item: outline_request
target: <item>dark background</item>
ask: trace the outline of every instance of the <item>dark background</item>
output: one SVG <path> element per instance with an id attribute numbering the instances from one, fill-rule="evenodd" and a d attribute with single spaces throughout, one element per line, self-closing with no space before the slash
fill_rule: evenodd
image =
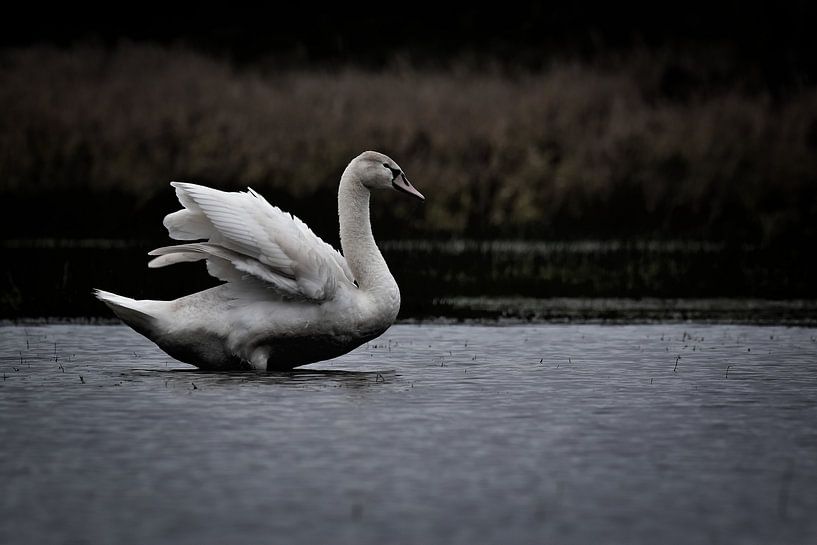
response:
<path id="1" fill-rule="evenodd" d="M 78 6 L 42 9 L 35 5 L 0 21 L 0 227 L 9 261 L 2 282 L 3 316 L 96 313 L 84 302 L 90 285 L 136 294 L 159 278 L 163 295 L 210 281 L 187 268 L 146 277 L 116 272 L 145 266 L 141 252 L 166 242 L 160 219 L 177 206 L 166 182 L 178 178 L 233 190 L 251 185 L 275 204 L 300 216 L 325 240 L 337 245 L 335 186 L 345 164 L 363 148 L 384 151 L 397 160 L 428 199 L 423 206 L 389 195 L 376 198 L 372 211 L 377 237 L 398 265 L 418 254 L 399 241 L 475 241 L 466 259 L 432 252 L 428 265 L 404 275 L 402 285 L 436 286 L 446 294 L 603 297 L 710 297 L 815 298 L 813 248 L 817 238 L 817 62 L 813 25 L 817 9 L 809 2 L 677 2 L 661 4 L 506 2 L 480 7 L 436 3 L 224 6 L 179 10 L 160 4 L 124 4 L 112 9 Z M 489 240 L 564 241 L 568 248 L 542 255 L 497 253 Z M 601 241 L 604 251 L 570 250 L 586 240 Z M 41 285 L 55 285 L 56 295 L 36 295 Z M 430 301 L 441 294 L 428 292 L 421 299 Z"/>
<path id="2" fill-rule="evenodd" d="M 284 5 L 214 5 L 182 10 L 162 3 L 123 3 L 114 8 L 95 6 L 50 7 L 46 12 L 27 8 L 2 20 L 0 43 L 4 46 L 27 46 L 44 43 L 68 48 L 80 42 L 92 42 L 112 48 L 124 40 L 182 44 L 213 55 L 227 55 L 233 61 L 245 63 L 275 59 L 303 65 L 346 63 L 382 69 L 398 55 L 408 55 L 412 61 L 444 65 L 453 58 L 471 55 L 483 63 L 497 60 L 511 67 L 542 69 L 554 58 L 573 57 L 588 61 L 637 47 L 667 47 L 673 50 L 704 51 L 696 60 L 704 65 L 718 63 L 712 50 L 722 51 L 738 62 L 733 71 L 741 78 L 751 76 L 757 85 L 777 88 L 814 82 L 817 61 L 812 53 L 817 42 L 813 29 L 817 8 L 810 2 L 700 2 L 694 1 L 654 3 L 562 2 L 506 2 L 482 6 L 435 2 L 388 3 L 358 2 L 343 4 L 288 3 Z"/>

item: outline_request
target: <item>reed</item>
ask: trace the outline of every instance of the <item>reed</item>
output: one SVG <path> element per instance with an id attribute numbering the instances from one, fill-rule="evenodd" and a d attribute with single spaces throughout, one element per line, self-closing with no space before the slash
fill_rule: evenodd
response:
<path id="1" fill-rule="evenodd" d="M 143 226 L 146 210 L 158 216 L 170 200 L 167 182 L 176 178 L 231 188 L 252 186 L 323 232 L 335 232 L 335 193 L 338 177 L 348 160 L 364 149 L 376 148 L 394 156 L 429 198 L 422 208 L 398 199 L 373 211 L 382 235 L 555 238 L 662 237 L 769 242 L 817 238 L 813 218 L 817 212 L 817 87 L 804 85 L 781 97 L 761 88 L 748 91 L 739 86 L 700 85 L 680 94 L 667 85 L 662 57 L 644 50 L 603 65 L 556 61 L 536 72 L 468 68 L 456 63 L 444 70 L 401 65 L 375 72 L 346 66 L 333 71 L 241 67 L 185 49 L 128 44 L 110 49 L 95 47 L 7 49 L 0 51 L 0 189 L 6 236 L 32 236 L 37 232 L 65 236 L 141 236 L 158 230 Z M 42 226 L 20 227 L 18 218 L 32 210 L 46 211 Z"/>

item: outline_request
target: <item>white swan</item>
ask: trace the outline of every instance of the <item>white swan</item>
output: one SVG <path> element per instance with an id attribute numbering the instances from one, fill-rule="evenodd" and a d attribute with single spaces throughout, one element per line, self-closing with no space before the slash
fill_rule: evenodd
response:
<path id="1" fill-rule="evenodd" d="M 366 151 L 351 161 L 340 179 L 338 206 L 342 255 L 315 235 L 303 222 L 273 206 L 255 192 L 224 192 L 193 184 L 172 183 L 183 209 L 165 216 L 164 225 L 175 240 L 207 240 L 155 249 L 149 267 L 160 267 L 181 262 L 206 260 L 208 273 L 226 283 L 173 301 L 135 300 L 99 290 L 94 292 L 119 318 L 175 358 L 204 369 L 233 369 L 282 370 L 336 357 L 383 333 L 394 322 L 400 307 L 400 291 L 372 236 L 369 212 L 370 189 L 397 189 L 424 201 L 396 163 L 384 154 Z"/>

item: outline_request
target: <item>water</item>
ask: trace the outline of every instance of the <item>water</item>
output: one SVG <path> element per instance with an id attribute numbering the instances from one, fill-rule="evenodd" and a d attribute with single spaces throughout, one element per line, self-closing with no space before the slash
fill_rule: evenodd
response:
<path id="1" fill-rule="evenodd" d="M 286 374 L 205 374 L 170 359 L 124 326 L 0 327 L 0 541 L 5 544 L 94 543 L 349 543 L 817 543 L 817 357 L 817 329 L 680 324 L 647 326 L 555 325 L 498 326 L 402 325 L 345 357 Z"/>

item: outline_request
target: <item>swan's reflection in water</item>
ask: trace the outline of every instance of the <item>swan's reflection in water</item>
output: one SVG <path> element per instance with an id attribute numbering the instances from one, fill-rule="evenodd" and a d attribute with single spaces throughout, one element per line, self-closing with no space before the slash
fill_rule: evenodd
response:
<path id="1" fill-rule="evenodd" d="M 187 368 L 162 370 L 136 369 L 132 372 L 134 376 L 138 376 L 165 379 L 172 377 L 172 380 L 187 383 L 193 382 L 198 387 L 230 387 L 241 384 L 287 386 L 296 387 L 300 386 L 329 387 L 338 385 L 353 388 L 363 388 L 392 383 L 400 379 L 400 375 L 396 370 L 371 371 L 360 371 L 336 369 L 322 369 L 304 368 L 287 371 L 265 372 L 244 371 L 236 372 L 210 372 Z"/>

